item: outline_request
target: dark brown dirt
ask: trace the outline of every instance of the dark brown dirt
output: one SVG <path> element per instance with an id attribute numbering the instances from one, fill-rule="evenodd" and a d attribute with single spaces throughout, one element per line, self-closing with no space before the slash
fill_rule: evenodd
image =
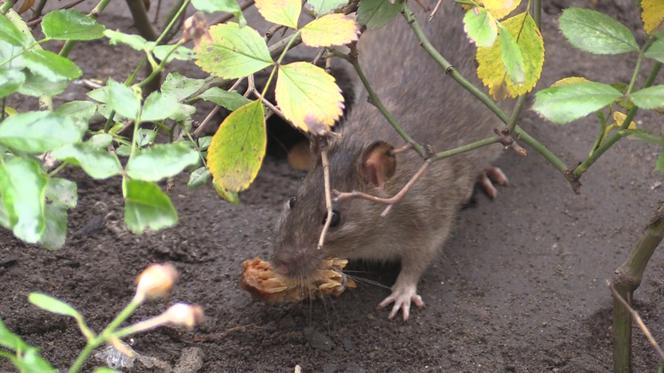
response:
<path id="1" fill-rule="evenodd" d="M 119 179 L 98 183 L 77 172 L 68 173 L 79 185 L 80 203 L 70 217 L 70 237 L 65 248 L 52 252 L 20 243 L 5 231 L 0 231 L 0 318 L 29 342 L 42 347 L 43 355 L 60 368 L 68 366 L 84 343 L 73 321 L 37 310 L 25 300 L 30 291 L 42 291 L 64 299 L 82 311 L 93 329 L 100 330 L 133 294 L 133 277 L 151 262 L 172 261 L 182 274 L 171 300 L 144 305 L 131 320 L 136 321 L 157 313 L 174 301 L 197 302 L 205 308 L 207 323 L 193 334 L 164 328 L 134 337 L 133 347 L 139 352 L 174 363 L 184 347 L 201 347 L 205 354 L 203 372 L 291 372 L 297 363 L 307 372 L 609 372 L 611 365 L 610 296 L 604 282 L 624 259 L 662 197 L 662 175 L 653 171 L 658 148 L 628 139 L 611 150 L 584 176 L 582 193 L 576 196 L 563 178 L 533 151 L 524 159 L 507 152 L 498 163 L 509 175 L 513 186 L 503 189 L 494 203 L 480 197 L 477 206 L 462 212 L 456 233 L 423 278 L 419 287 L 428 307 L 415 312 L 409 322 L 387 321 L 385 312 L 375 311 L 375 306 L 389 291 L 366 283 L 337 299 L 292 306 L 268 306 L 255 302 L 237 286 L 241 261 L 252 256 L 269 256 L 273 224 L 282 203 L 297 187 L 299 176 L 281 160 L 268 158 L 256 183 L 242 196 L 243 204 L 235 207 L 220 200 L 211 188 L 189 191 L 180 177 L 171 193 L 181 218 L 177 228 L 134 237 L 123 229 Z M 585 1 L 546 1 L 544 33 L 548 52 L 541 87 L 565 76 L 582 75 L 601 81 L 628 81 L 635 58 L 625 56 L 594 58 L 569 47 L 555 27 L 560 8 Z M 544 122 L 528 111 L 522 125 L 571 164 L 584 157 L 596 130 L 591 118 L 561 128 Z M 654 255 L 641 288 L 637 293 L 637 307 L 657 339 L 664 342 L 664 255 L 660 252 Z M 89 77 L 124 76 L 137 56 L 95 41 L 74 55 Z M 635 372 L 655 371 L 658 357 L 636 330 Z M 601 5 L 601 9 L 639 27 L 638 16 L 632 5 Z M 125 29 L 131 25 L 120 2 L 100 19 L 106 24 Z M 366 277 L 389 285 L 396 268 L 359 266 Z M 642 125 L 661 132 L 662 117 L 641 115 Z"/>

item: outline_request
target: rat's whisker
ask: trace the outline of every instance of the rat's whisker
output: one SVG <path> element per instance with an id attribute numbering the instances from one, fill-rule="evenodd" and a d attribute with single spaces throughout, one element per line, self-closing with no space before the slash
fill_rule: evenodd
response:
<path id="1" fill-rule="evenodd" d="M 388 286 L 381 283 L 377 281 L 357 276 L 349 274 L 344 271 L 345 274 L 350 278 L 358 282 L 364 283 L 378 287 L 383 288 L 390 290 L 392 288 Z"/>

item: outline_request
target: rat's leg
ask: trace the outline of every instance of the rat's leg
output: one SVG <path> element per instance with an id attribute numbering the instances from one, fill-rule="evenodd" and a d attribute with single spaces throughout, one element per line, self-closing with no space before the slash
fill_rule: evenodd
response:
<path id="1" fill-rule="evenodd" d="M 510 183 L 507 177 L 499 167 L 492 166 L 485 169 L 478 177 L 477 183 L 479 187 L 483 190 L 486 195 L 492 199 L 496 198 L 498 192 L 494 185 L 506 186 Z"/>

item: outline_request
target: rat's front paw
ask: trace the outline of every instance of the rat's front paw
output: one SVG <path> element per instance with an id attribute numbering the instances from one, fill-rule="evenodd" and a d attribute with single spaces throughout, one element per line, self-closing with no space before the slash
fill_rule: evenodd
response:
<path id="1" fill-rule="evenodd" d="M 391 311 L 389 315 L 389 319 L 393 319 L 401 309 L 404 322 L 409 319 L 411 302 L 420 308 L 424 307 L 424 303 L 420 295 L 417 294 L 416 285 L 411 285 L 409 286 L 396 286 L 392 292 L 392 294 L 383 300 L 377 307 L 381 309 L 390 304 L 394 303 Z"/>
<path id="2" fill-rule="evenodd" d="M 494 199 L 496 198 L 498 192 L 494 185 L 506 186 L 509 185 L 509 181 L 507 177 L 500 168 L 493 166 L 485 169 L 483 173 L 478 177 L 477 183 L 479 186 L 489 198 Z"/>

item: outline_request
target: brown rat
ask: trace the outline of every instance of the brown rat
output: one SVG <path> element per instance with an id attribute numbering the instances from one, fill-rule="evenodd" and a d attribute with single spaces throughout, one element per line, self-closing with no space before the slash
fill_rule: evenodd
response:
<path id="1" fill-rule="evenodd" d="M 422 299 L 417 293 L 417 282 L 432 259 L 448 238 L 458 210 L 471 194 L 474 184 L 501 151 L 499 144 L 486 147 L 432 163 L 427 172 L 385 217 L 380 216 L 386 205 L 361 199 L 344 200 L 335 204 L 331 227 L 321 250 L 316 247 L 326 216 L 321 162 L 306 176 L 296 195 L 288 201 L 279 222 L 272 261 L 278 271 L 293 277 L 306 277 L 325 257 L 334 257 L 382 261 L 401 260 L 401 271 L 394 285 L 392 294 L 380 303 L 381 308 L 394 302 L 389 318 L 394 317 L 401 309 L 404 320 L 408 319 L 411 302 L 423 307 Z M 429 145 L 436 151 L 448 149 L 491 135 L 498 124 L 494 115 L 460 86 L 449 78 L 421 47 L 415 35 L 401 16 L 383 28 L 364 32 L 358 46 L 361 65 L 378 96 L 410 135 L 419 143 Z M 333 189 L 344 191 L 358 190 L 377 196 L 390 197 L 401 189 L 422 164 L 422 160 L 413 150 L 392 155 L 388 143 L 396 147 L 405 143 L 388 124 L 379 111 L 367 101 L 367 92 L 362 92 L 340 132 L 341 137 L 332 143 L 329 151 L 331 184 Z M 464 33 L 462 22 L 463 14 L 455 2 L 444 2 L 444 6 L 429 24 L 421 21 L 435 47 L 445 56 L 468 78 L 475 77 L 474 49 Z M 420 21 L 426 16 L 418 9 Z"/>

